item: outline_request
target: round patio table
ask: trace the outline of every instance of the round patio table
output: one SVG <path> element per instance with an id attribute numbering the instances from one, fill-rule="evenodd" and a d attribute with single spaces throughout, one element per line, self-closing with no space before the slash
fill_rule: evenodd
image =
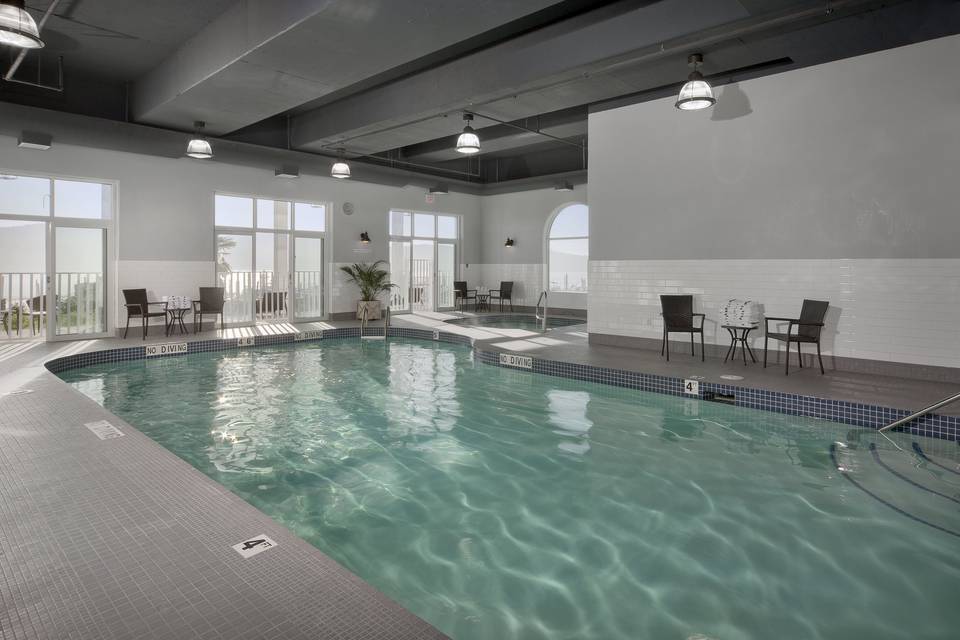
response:
<path id="1" fill-rule="evenodd" d="M 722 325 L 722 328 L 727 330 L 731 337 L 731 343 L 724 360 L 725 364 L 731 357 L 735 358 L 737 346 L 740 345 L 744 364 L 747 364 L 746 357 L 748 352 L 752 361 L 756 364 L 756 359 L 748 343 L 748 334 L 759 326 L 755 324 L 751 325 Z"/>
<path id="2" fill-rule="evenodd" d="M 184 322 L 184 316 L 192 307 L 193 302 L 191 298 L 182 296 L 165 296 L 161 299 L 167 303 L 166 310 L 167 314 L 166 329 L 166 334 L 168 337 L 175 326 L 179 327 L 180 334 L 186 334 L 187 332 Z"/>

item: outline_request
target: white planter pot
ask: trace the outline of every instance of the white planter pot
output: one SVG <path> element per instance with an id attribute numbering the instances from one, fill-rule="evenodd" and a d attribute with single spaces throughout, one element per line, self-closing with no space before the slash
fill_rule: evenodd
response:
<path id="1" fill-rule="evenodd" d="M 358 320 L 362 319 L 364 307 L 367 309 L 367 321 L 378 320 L 381 318 L 381 302 L 377 300 L 372 301 L 357 301 L 357 318 Z"/>

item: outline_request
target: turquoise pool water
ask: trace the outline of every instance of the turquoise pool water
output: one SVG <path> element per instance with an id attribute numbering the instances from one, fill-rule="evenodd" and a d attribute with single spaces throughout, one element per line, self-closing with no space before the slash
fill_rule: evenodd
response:
<path id="1" fill-rule="evenodd" d="M 960 625 L 955 589 L 960 582 L 960 539 L 905 516 L 863 492 L 844 472 L 881 498 L 931 522 L 957 531 L 959 476 L 886 448 L 880 452 L 885 463 L 945 496 L 930 495 L 896 477 L 872 460 L 865 436 L 836 451 L 842 473 L 830 458 L 831 443 L 846 440 L 850 427 L 681 398 L 614 388 L 474 363 L 467 347 L 393 339 L 385 342 L 335 341 L 99 365 L 60 376 L 455 639 L 841 639 L 949 638 Z M 947 444 L 920 441 L 929 453 L 947 451 Z"/>
<path id="2" fill-rule="evenodd" d="M 514 315 L 501 316 L 495 315 L 493 316 L 473 316 L 447 321 L 451 324 L 496 328 L 517 329 L 524 329 L 534 331 L 540 330 L 540 325 L 534 316 Z M 547 328 L 556 328 L 585 324 L 586 319 L 555 317 L 548 317 Z"/>

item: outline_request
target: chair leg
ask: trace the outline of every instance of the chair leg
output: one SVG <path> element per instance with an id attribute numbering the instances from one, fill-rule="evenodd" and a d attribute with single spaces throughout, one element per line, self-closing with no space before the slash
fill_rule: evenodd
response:
<path id="1" fill-rule="evenodd" d="M 825 373 L 823 365 L 821 353 L 819 339 L 816 344 L 817 348 L 817 355 L 821 372 L 822 375 L 826 374 Z"/>
<path id="2" fill-rule="evenodd" d="M 221 332 L 225 331 L 224 330 L 224 321 L 223 314 L 221 311 L 220 316 Z"/>
<path id="3" fill-rule="evenodd" d="M 124 334 L 123 333 L 123 338 L 126 339 L 128 330 L 129 328 L 130 316 L 128 315 L 127 317 Z"/>
<path id="4" fill-rule="evenodd" d="M 702 331 L 700 332 L 701 338 L 701 362 L 705 362 L 704 338 L 704 335 Z"/>
<path id="5" fill-rule="evenodd" d="M 512 298 L 509 299 L 510 305 L 510 311 L 513 312 L 514 310 L 514 308 L 512 302 Z"/>
<path id="6" fill-rule="evenodd" d="M 802 360 L 802 356 L 800 344 L 798 341 L 796 344 L 798 356 L 798 361 L 800 369 L 801 368 L 803 368 Z"/>
<path id="7" fill-rule="evenodd" d="M 695 348 L 694 343 L 695 345 L 694 338 L 694 333 L 692 332 L 690 333 L 691 351 L 691 355 L 695 357 Z"/>
<path id="8" fill-rule="evenodd" d="M 789 367 L 790 345 L 790 340 L 788 339 L 786 343 L 785 369 L 785 375 L 789 375 Z"/>
<path id="9" fill-rule="evenodd" d="M 147 336 L 148 330 L 148 324 L 146 316 L 142 316 L 142 326 L 143 336 L 142 338 L 144 341 Z"/>
<path id="10" fill-rule="evenodd" d="M 666 343 L 667 334 L 665 329 L 664 329 L 663 333 L 661 349 L 661 357 L 663 357 Z"/>
<path id="11" fill-rule="evenodd" d="M 763 368 L 766 368 L 767 364 L 767 354 L 768 342 L 768 338 L 765 334 L 764 347 L 764 357 Z"/>
<path id="12" fill-rule="evenodd" d="M 203 314 L 199 312 L 198 316 L 200 317 L 195 316 L 195 333 L 202 331 L 202 318 Z"/>
<path id="13" fill-rule="evenodd" d="M 666 360 L 669 362 L 670 357 L 669 348 L 669 333 L 668 331 L 665 335 L 666 356 Z"/>

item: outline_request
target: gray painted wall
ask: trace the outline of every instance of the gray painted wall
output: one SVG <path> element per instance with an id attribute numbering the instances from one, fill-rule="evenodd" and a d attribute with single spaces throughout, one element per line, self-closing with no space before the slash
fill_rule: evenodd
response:
<path id="1" fill-rule="evenodd" d="M 543 240 L 548 218 L 562 205 L 587 202 L 587 185 L 579 185 L 571 192 L 559 192 L 552 189 L 543 189 L 507 194 L 485 196 L 481 198 L 481 204 L 483 223 L 481 231 L 481 251 L 480 262 L 507 264 L 545 263 Z M 511 248 L 503 246 L 507 236 L 515 240 L 515 246 Z"/>
<path id="2" fill-rule="evenodd" d="M 283 199 L 334 202 L 333 261 L 338 262 L 387 258 L 387 213 L 391 207 L 460 214 L 464 222 L 463 259 L 475 262 L 479 256 L 479 197 L 462 194 L 441 195 L 433 205 L 425 204 L 425 191 L 417 187 L 401 188 L 307 176 L 292 180 L 275 178 L 270 171 L 212 161 L 199 161 L 186 158 L 167 158 L 58 144 L 46 152 L 18 149 L 14 138 L 0 136 L 0 170 L 68 176 L 116 181 L 118 185 L 118 259 L 126 260 L 212 261 L 214 248 L 213 229 L 213 197 L 215 192 L 235 193 Z M 353 253 L 361 231 L 368 231 L 373 240 L 367 253 Z M 342 214 L 342 203 L 346 200 L 354 202 L 356 213 L 349 217 Z"/>
<path id="3" fill-rule="evenodd" d="M 956 204 L 960 201 L 960 84 L 947 69 L 960 51 L 960 35 L 722 87 L 715 108 L 697 112 L 678 112 L 669 98 L 590 115 L 590 157 L 591 259 L 778 258 L 950 258 L 959 256 L 960 218 Z"/>

